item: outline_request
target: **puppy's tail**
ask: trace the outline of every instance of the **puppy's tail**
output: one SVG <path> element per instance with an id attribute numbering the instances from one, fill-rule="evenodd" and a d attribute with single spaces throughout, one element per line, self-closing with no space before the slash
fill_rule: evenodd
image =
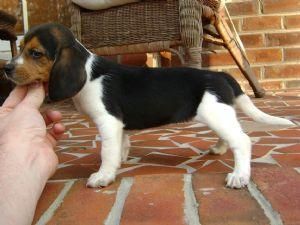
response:
<path id="1" fill-rule="evenodd" d="M 235 102 L 237 106 L 238 107 L 248 116 L 254 120 L 254 121 L 264 123 L 275 125 L 282 125 L 295 126 L 295 124 L 289 120 L 287 119 L 277 117 L 269 115 L 263 112 L 255 106 L 249 97 L 245 94 L 244 93 L 241 88 L 237 81 L 232 77 L 229 75 L 224 73 L 226 81 L 228 82 L 232 89 L 235 97 Z"/>
<path id="2" fill-rule="evenodd" d="M 289 120 L 287 119 L 277 117 L 269 115 L 263 112 L 255 106 L 251 100 L 247 95 L 243 94 L 242 94 L 237 97 L 236 96 L 235 102 L 236 104 L 244 113 L 255 121 L 263 123 L 271 124 L 276 125 L 282 125 L 295 126 L 295 124 Z"/>

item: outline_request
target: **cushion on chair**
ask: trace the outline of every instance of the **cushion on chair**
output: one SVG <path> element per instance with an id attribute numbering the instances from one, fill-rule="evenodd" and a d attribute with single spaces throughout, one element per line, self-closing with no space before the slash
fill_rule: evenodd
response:
<path id="1" fill-rule="evenodd" d="M 87 9 L 94 10 L 106 9 L 112 7 L 126 4 L 134 2 L 138 2 L 140 0 L 72 0 L 74 3 L 82 7 Z"/>

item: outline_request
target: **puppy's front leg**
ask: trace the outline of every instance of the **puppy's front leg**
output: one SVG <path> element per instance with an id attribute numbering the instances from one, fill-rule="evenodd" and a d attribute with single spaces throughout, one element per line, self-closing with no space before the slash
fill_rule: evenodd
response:
<path id="1" fill-rule="evenodd" d="M 95 121 L 100 132 L 102 139 L 101 159 L 102 161 L 99 171 L 90 175 L 87 184 L 88 187 L 95 187 L 106 186 L 115 180 L 117 170 L 120 166 L 121 160 L 121 151 L 123 131 L 123 123 L 119 121 L 119 120 L 112 116 L 106 116 L 100 120 Z"/>

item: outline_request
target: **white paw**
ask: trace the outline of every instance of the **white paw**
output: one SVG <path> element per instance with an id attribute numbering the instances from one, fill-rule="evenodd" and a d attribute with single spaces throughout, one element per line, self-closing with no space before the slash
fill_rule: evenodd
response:
<path id="1" fill-rule="evenodd" d="M 218 155 L 222 155 L 226 153 L 227 151 L 227 146 L 225 147 L 221 146 L 223 147 L 216 146 L 215 144 L 215 146 L 211 146 L 209 149 L 209 153 L 211 154 Z"/>
<path id="2" fill-rule="evenodd" d="M 236 188 L 238 189 L 247 186 L 249 182 L 250 178 L 250 173 L 249 175 L 245 173 L 244 174 L 233 172 L 234 173 L 229 173 L 226 178 L 226 182 L 227 182 L 226 186 L 232 188 Z"/>
<path id="3" fill-rule="evenodd" d="M 107 186 L 114 181 L 115 177 L 115 175 L 107 174 L 105 174 L 101 172 L 98 172 L 91 174 L 87 182 L 86 186 L 90 188 L 100 187 L 104 187 Z"/>

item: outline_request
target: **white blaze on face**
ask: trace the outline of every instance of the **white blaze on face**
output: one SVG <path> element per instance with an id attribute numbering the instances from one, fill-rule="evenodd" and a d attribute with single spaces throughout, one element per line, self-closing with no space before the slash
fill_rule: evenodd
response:
<path id="1" fill-rule="evenodd" d="M 22 55 L 21 55 L 17 57 L 15 61 L 15 64 L 22 65 L 24 64 L 24 60 Z"/>

